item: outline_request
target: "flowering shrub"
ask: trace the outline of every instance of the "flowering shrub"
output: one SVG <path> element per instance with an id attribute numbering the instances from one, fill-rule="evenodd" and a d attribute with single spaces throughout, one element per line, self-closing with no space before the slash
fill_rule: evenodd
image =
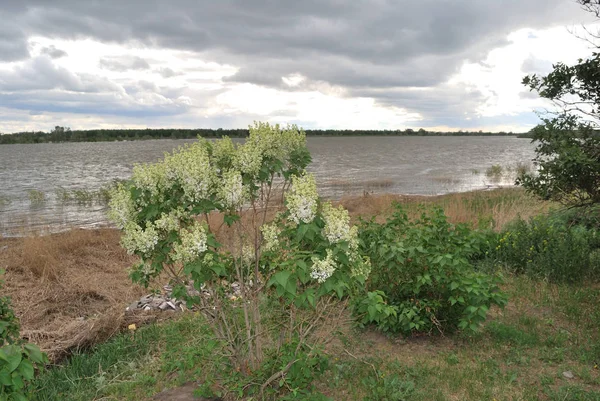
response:
<path id="1" fill-rule="evenodd" d="M 502 306 L 506 304 L 506 296 L 499 291 L 500 278 L 475 271 L 470 262 L 471 257 L 479 254 L 484 240 L 478 233 L 462 225 L 453 225 L 447 222 L 442 210 L 435 210 L 414 221 L 410 221 L 397 204 L 395 213 L 381 225 L 374 221 L 362 222 L 359 232 L 360 250 L 371 258 L 373 269 L 369 279 L 367 297 L 357 300 L 356 308 L 364 324 L 375 324 L 384 331 L 401 332 L 405 333 L 456 330 L 477 331 L 492 304 Z"/>
<path id="2" fill-rule="evenodd" d="M 347 211 L 319 201 L 315 180 L 305 170 L 310 161 L 304 132 L 293 126 L 285 128 L 257 122 L 250 130 L 250 135 L 244 144 L 236 144 L 227 138 L 212 142 L 202 140 L 174 151 L 158 163 L 135 166 L 131 181 L 120 185 L 111 196 L 109 216 L 123 232 L 122 245 L 130 253 L 139 256 L 141 262 L 131 269 L 131 279 L 145 285 L 161 274 L 168 273 L 174 285 L 174 296 L 187 300 L 189 306 L 196 305 L 210 324 L 218 338 L 223 340 L 229 357 L 238 371 L 251 373 L 259 368 L 264 354 L 263 347 L 278 343 L 268 336 L 281 337 L 281 326 L 274 329 L 265 326 L 261 306 L 266 299 L 275 297 L 289 316 L 286 338 L 300 343 L 307 342 L 306 323 L 293 320 L 301 310 L 320 310 L 330 304 L 327 300 L 332 296 L 342 297 L 365 281 L 370 271 L 369 261 L 359 255 L 357 229 L 351 226 Z M 319 312 L 312 315 L 316 323 L 324 314 Z M 223 224 L 214 223 L 221 215 Z"/>

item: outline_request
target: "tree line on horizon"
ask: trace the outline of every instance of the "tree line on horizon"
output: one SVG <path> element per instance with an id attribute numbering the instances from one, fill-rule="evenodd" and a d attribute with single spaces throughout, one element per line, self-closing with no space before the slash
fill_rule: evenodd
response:
<path id="1" fill-rule="evenodd" d="M 78 142 L 90 142 L 136 140 L 157 139 L 193 139 L 199 136 L 206 138 L 220 138 L 224 136 L 243 138 L 249 135 L 248 129 L 211 129 L 207 128 L 189 129 L 108 129 L 72 130 L 68 127 L 56 126 L 52 131 L 46 132 L 41 131 L 19 132 L 11 134 L 0 134 L 0 144 L 37 143 Z M 310 129 L 304 130 L 308 136 L 513 136 L 518 135 L 511 132 L 457 131 L 453 132 L 428 131 L 424 129 L 414 130 L 409 128 L 404 130 L 358 130 Z"/>

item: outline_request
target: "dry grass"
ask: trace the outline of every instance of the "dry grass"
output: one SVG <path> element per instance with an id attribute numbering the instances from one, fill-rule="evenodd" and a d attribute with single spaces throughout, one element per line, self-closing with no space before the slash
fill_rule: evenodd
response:
<path id="1" fill-rule="evenodd" d="M 119 232 L 111 229 L 85 230 L 78 229 L 52 235 L 0 240 L 0 248 L 7 246 L 0 254 L 0 268 L 6 269 L 5 290 L 11 296 L 14 308 L 20 319 L 24 337 L 38 344 L 54 358 L 58 358 L 71 349 L 88 345 L 106 339 L 118 331 L 126 324 L 124 310 L 127 303 L 142 295 L 143 291 L 140 287 L 133 285 L 127 276 L 127 269 L 135 260 L 125 253 L 119 245 Z"/>
<path id="2" fill-rule="evenodd" d="M 540 201 L 529 195 L 519 188 L 506 188 L 487 191 L 476 191 L 435 196 L 401 195 L 384 194 L 342 198 L 339 203 L 345 206 L 353 217 L 374 217 L 378 220 L 382 220 L 392 209 L 392 202 L 400 203 L 409 216 L 416 217 L 421 213 L 424 207 L 442 207 L 448 219 L 451 223 L 468 223 L 475 227 L 492 227 L 499 230 L 507 223 L 519 217 L 526 219 L 548 211 L 553 205 L 549 202 Z"/>

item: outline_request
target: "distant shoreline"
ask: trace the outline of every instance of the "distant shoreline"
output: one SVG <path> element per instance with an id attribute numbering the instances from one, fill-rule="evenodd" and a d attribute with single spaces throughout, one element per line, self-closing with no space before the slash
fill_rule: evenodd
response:
<path id="1" fill-rule="evenodd" d="M 195 139 L 199 136 L 205 138 L 219 138 L 226 136 L 233 138 L 244 138 L 248 136 L 248 129 L 121 129 L 99 130 L 72 130 L 62 127 L 56 127 L 52 132 L 23 132 L 0 135 L 0 145 L 5 144 L 63 143 L 67 142 L 104 142 L 127 141 L 162 139 Z M 477 136 L 498 137 L 525 137 L 525 133 L 499 132 L 467 132 L 463 131 L 453 132 L 445 132 L 407 129 L 407 130 L 310 130 L 305 130 L 307 137 L 324 137 L 363 136 L 367 137 L 380 136 L 437 136 L 448 136 L 473 137 Z"/>

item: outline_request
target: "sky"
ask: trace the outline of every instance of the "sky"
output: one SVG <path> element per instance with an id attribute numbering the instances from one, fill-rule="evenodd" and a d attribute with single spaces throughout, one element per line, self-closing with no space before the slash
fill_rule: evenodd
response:
<path id="1" fill-rule="evenodd" d="M 581 24 L 594 28 L 595 21 L 572 0 L 171 0 L 0 0 L 0 133 L 30 130 L 48 131 L 57 125 L 78 129 L 121 128 L 244 128 L 256 121 L 297 125 L 309 129 L 412 129 L 526 132 L 539 122 L 538 112 L 550 106 L 520 84 L 526 74 L 547 74 L 557 62 L 571 63 L 592 53 L 590 45 L 572 34 L 581 30 Z"/>

